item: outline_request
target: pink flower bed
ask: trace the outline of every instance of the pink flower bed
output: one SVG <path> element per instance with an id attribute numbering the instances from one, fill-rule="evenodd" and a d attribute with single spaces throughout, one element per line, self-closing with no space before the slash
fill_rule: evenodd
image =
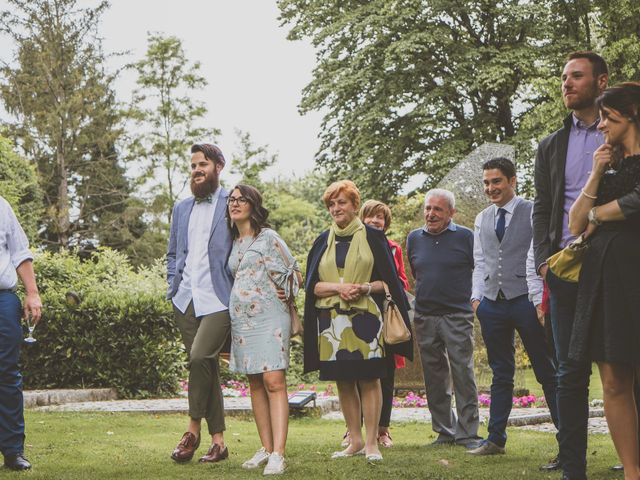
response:
<path id="1" fill-rule="evenodd" d="M 393 408 L 422 408 L 428 406 L 426 395 L 421 395 L 410 391 L 403 397 L 393 397 Z M 248 397 L 250 394 L 249 385 L 239 381 L 231 380 L 221 385 L 223 396 L 228 397 Z M 547 407 L 544 396 L 537 397 L 533 394 L 519 397 L 513 397 L 513 406 L 517 408 L 542 407 Z M 327 384 L 324 391 L 318 392 L 318 397 L 325 397 L 336 396 L 337 394 L 332 384 Z M 491 403 L 491 396 L 483 393 L 478 396 L 478 403 L 480 407 L 489 407 Z M 295 388 L 298 390 L 317 391 L 316 385 L 310 385 L 300 384 Z M 183 379 L 180 383 L 182 390 L 188 391 L 188 381 Z"/>

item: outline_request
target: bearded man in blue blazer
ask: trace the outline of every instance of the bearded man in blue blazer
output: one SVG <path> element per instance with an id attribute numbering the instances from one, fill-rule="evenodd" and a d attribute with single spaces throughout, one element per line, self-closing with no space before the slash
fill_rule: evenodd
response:
<path id="1" fill-rule="evenodd" d="M 225 217 L 228 194 L 219 184 L 219 176 L 225 164 L 225 159 L 220 149 L 212 144 L 202 143 L 191 146 L 191 186 L 192 196 L 176 204 L 173 210 L 167 258 L 168 299 L 172 301 L 176 321 L 189 357 L 189 376 L 188 395 L 190 420 L 187 430 L 171 455 L 172 459 L 179 463 L 190 461 L 200 443 L 201 420 L 205 417 L 212 440 L 207 454 L 200 458 L 200 462 L 216 462 L 228 458 L 228 450 L 225 445 L 223 433 L 225 429 L 223 400 L 218 367 L 218 357 L 230 333 L 229 300 L 233 280 L 226 263 L 232 246 L 232 239 Z"/>

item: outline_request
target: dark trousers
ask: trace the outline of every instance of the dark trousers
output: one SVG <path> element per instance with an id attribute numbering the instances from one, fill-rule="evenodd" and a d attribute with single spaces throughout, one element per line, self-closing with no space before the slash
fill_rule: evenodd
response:
<path id="1" fill-rule="evenodd" d="M 385 359 L 386 376 L 381 379 L 382 401 L 382 405 L 379 423 L 379 427 L 389 427 L 391 415 L 394 389 L 395 369 L 395 359 L 393 353 L 388 353 Z"/>
<path id="2" fill-rule="evenodd" d="M 558 438 L 560 450 L 560 460 L 565 474 L 572 478 L 586 478 L 586 460 L 589 406 L 588 398 L 591 369 L 591 362 L 577 362 L 568 358 L 568 354 L 575 313 L 576 300 L 578 287 L 576 283 L 566 282 L 558 278 L 549 269 L 546 279 L 549 288 L 551 321 L 558 365 L 557 375 L 558 379 L 558 409 L 560 418 Z M 637 408 L 640 412 L 640 390 L 638 379 L 636 379 L 635 394 Z"/>
<path id="3" fill-rule="evenodd" d="M 484 298 L 477 309 L 476 314 L 480 322 L 483 337 L 487 351 L 488 359 L 493 374 L 491 392 L 490 418 L 488 428 L 488 440 L 500 446 L 505 446 L 507 437 L 506 427 L 512 404 L 515 369 L 515 330 L 519 334 L 529 358 L 537 380 L 542 386 L 554 424 L 558 426 L 558 413 L 556 400 L 557 390 L 556 371 L 551 354 L 546 343 L 544 329 L 538 320 L 535 308 L 525 294 L 513 299 L 494 301 Z"/>
<path id="4" fill-rule="evenodd" d="M 22 338 L 22 329 L 20 324 L 21 306 L 18 297 L 12 292 L 5 291 L 0 293 L 0 450 L 5 456 L 23 453 L 24 435 L 24 427 L 22 381 L 22 377 L 18 369 L 18 363 Z"/>

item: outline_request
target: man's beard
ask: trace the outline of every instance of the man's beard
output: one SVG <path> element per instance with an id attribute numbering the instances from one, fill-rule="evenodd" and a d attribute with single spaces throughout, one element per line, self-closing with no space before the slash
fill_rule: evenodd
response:
<path id="1" fill-rule="evenodd" d="M 577 96 L 572 102 L 568 103 L 565 100 L 565 105 L 568 109 L 575 110 L 582 110 L 593 106 L 597 97 L 598 97 L 600 93 L 598 89 L 597 80 L 594 80 L 591 90 L 587 93 L 582 94 Z"/>
<path id="2" fill-rule="evenodd" d="M 190 183 L 191 193 L 197 198 L 202 198 L 206 197 L 214 192 L 218 188 L 219 184 L 219 180 L 218 176 L 215 172 L 206 176 L 205 181 L 197 183 L 194 181 L 196 177 L 192 176 Z"/>

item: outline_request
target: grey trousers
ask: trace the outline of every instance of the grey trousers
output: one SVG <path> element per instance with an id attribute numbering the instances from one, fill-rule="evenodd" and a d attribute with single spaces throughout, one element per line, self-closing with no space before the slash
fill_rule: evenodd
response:
<path id="1" fill-rule="evenodd" d="M 464 312 L 441 315 L 422 315 L 416 311 L 414 322 L 416 337 L 419 345 L 428 403 L 432 418 L 432 429 L 439 434 L 438 441 L 464 444 L 479 438 L 477 434 L 479 422 L 477 387 L 473 367 L 473 314 Z M 455 388 L 457 418 L 452 409 L 452 392 Z"/>
<path id="2" fill-rule="evenodd" d="M 200 317 L 195 317 L 192 301 L 183 315 L 174 305 L 174 315 L 186 349 L 189 355 L 189 388 L 188 392 L 189 414 L 191 418 L 196 419 L 206 418 L 210 435 L 225 431 L 223 398 L 220 383 L 218 356 L 224 345 L 230 331 L 230 318 L 227 310 Z"/>

